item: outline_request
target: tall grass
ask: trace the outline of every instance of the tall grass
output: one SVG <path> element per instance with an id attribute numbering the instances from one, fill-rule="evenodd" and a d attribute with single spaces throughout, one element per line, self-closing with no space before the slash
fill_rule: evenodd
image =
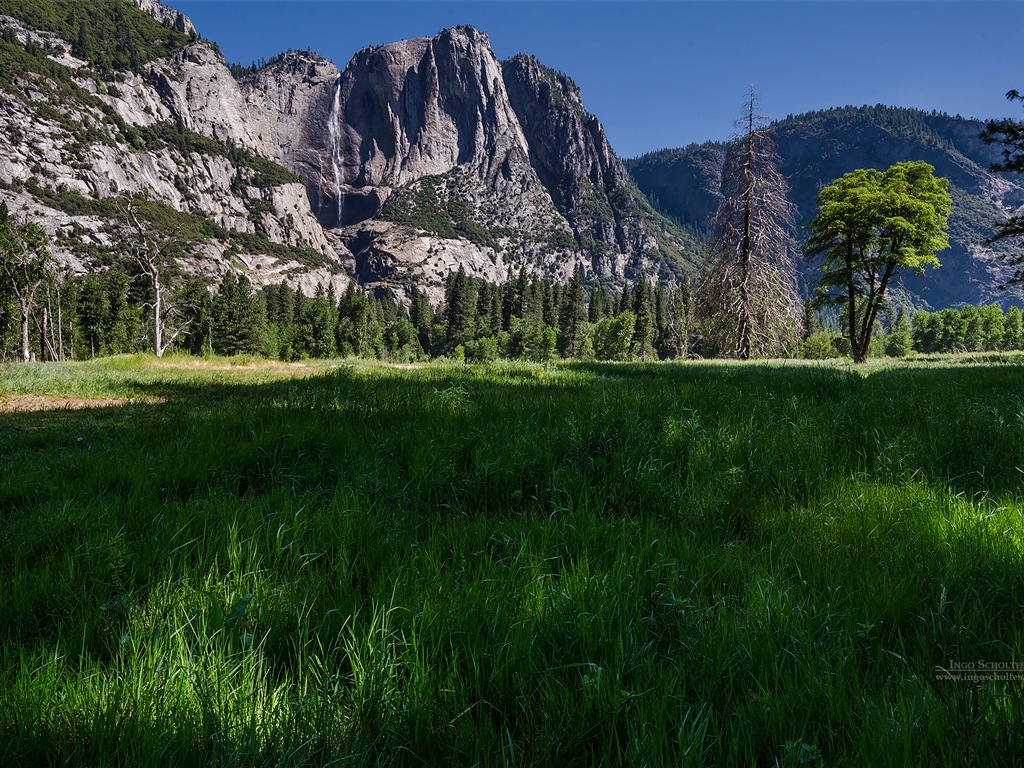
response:
<path id="1" fill-rule="evenodd" d="M 0 762 L 14 764 L 433 765 L 1021 765 L 1024 699 L 1021 680 L 944 680 L 937 666 L 1024 662 L 1023 390 L 1017 365 L 878 367 L 866 374 L 843 366 L 685 365 L 434 366 L 410 370 L 360 364 L 318 369 L 208 366 L 115 359 L 92 364 L 4 369 L 0 391 L 127 397 L 122 407 L 0 415 Z"/>

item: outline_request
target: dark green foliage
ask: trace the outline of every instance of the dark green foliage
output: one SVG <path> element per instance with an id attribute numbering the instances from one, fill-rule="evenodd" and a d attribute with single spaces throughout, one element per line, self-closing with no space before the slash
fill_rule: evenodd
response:
<path id="1" fill-rule="evenodd" d="M 217 354 L 226 355 L 248 354 L 263 355 L 268 351 L 269 335 L 265 297 L 260 293 L 255 293 L 247 276 L 226 272 L 213 299 L 212 313 L 213 325 L 212 329 L 213 349 Z"/>
<path id="2" fill-rule="evenodd" d="M 476 292 L 461 264 L 459 270 L 449 277 L 445 300 L 447 333 L 446 343 L 448 353 L 452 352 L 456 346 L 463 346 L 473 339 L 477 326 L 476 318 L 478 310 Z"/>
<path id="3" fill-rule="evenodd" d="M 918 310 L 913 317 L 913 348 L 920 352 L 936 353 L 995 351 L 1012 351 L 1024 349 L 1024 341 L 1021 337 L 1021 309 L 1013 306 L 1005 314 L 997 304 L 980 307 L 966 305 L 958 309 L 946 309 L 933 313 Z"/>
<path id="4" fill-rule="evenodd" d="M 632 341 L 632 349 L 635 355 L 645 361 L 653 352 L 652 343 L 657 332 L 651 288 L 644 278 L 640 279 L 633 300 L 633 311 L 635 318 Z"/>
<path id="5" fill-rule="evenodd" d="M 430 355 L 432 348 L 432 331 L 434 324 L 434 311 L 427 295 L 414 288 L 410 309 L 410 320 L 416 329 L 421 348 Z"/>
<path id="6" fill-rule="evenodd" d="M 75 55 L 88 61 L 101 75 L 109 77 L 118 71 L 130 70 L 143 73 L 143 65 L 151 60 L 167 57 L 175 50 L 195 41 L 194 37 L 162 24 L 124 0 L 5 0 L 2 10 L 4 14 L 20 19 L 37 29 L 53 32 L 63 39 L 72 42 Z"/>
<path id="7" fill-rule="evenodd" d="M 193 355 L 203 355 L 214 350 L 214 338 L 218 320 L 224 320 L 224 316 L 218 317 L 214 299 L 209 290 L 205 280 L 198 277 L 189 277 L 178 290 L 176 299 L 181 325 L 183 329 L 175 343 L 176 347 Z M 257 328 L 256 334 L 261 333 L 268 338 L 267 321 L 264 316 L 256 316 L 251 319 Z M 265 349 L 247 351 L 265 352 Z M 241 335 L 246 335 L 247 331 L 242 331 Z"/>
<path id="8" fill-rule="evenodd" d="M 339 303 L 338 338 L 338 349 L 344 355 L 354 355 L 358 357 L 380 358 L 383 350 L 383 336 L 384 314 L 380 302 L 372 300 L 351 282 Z"/>
<path id="9" fill-rule="evenodd" d="M 90 358 L 96 357 L 102 351 L 103 332 L 110 309 L 110 301 L 101 277 L 96 273 L 87 274 L 82 280 L 78 306 L 79 331 Z"/>
<path id="10" fill-rule="evenodd" d="M 588 317 L 584 299 L 585 295 L 581 270 L 578 265 L 567 288 L 565 301 L 562 308 L 559 326 L 559 349 L 564 356 L 574 358 L 579 356 L 582 349 L 582 343 L 585 323 Z"/>
<path id="11" fill-rule="evenodd" d="M 299 355 L 317 358 L 327 358 L 334 357 L 338 350 L 337 344 L 339 333 L 338 310 L 328 302 L 325 295 L 319 295 L 307 306 L 301 316 L 296 345 Z M 354 351 L 350 344 L 348 349 L 343 349 L 341 353 L 351 355 Z M 345 344 L 349 342 L 349 334 L 344 335 Z"/>
<path id="12" fill-rule="evenodd" d="M 416 228 L 446 238 L 463 238 L 478 245 L 500 248 L 495 233 L 484 227 L 474 220 L 474 208 L 461 192 L 459 176 L 453 173 L 446 176 L 426 176 L 394 191 L 385 204 L 380 214 L 382 219 Z"/>
<path id="13" fill-rule="evenodd" d="M 893 357 L 906 357 L 913 349 L 913 329 L 910 317 L 904 311 L 900 310 L 893 326 L 887 338 L 886 354 Z"/>

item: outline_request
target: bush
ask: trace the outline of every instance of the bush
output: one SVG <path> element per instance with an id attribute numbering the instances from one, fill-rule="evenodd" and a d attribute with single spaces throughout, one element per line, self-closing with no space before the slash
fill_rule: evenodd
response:
<path id="1" fill-rule="evenodd" d="M 821 360 L 834 358 L 843 356 L 835 342 L 839 338 L 837 334 L 827 331 L 821 331 L 811 335 L 802 342 L 802 351 L 804 359 Z M 844 340 L 849 348 L 849 340 Z"/>
<path id="2" fill-rule="evenodd" d="M 471 362 L 489 363 L 498 359 L 499 355 L 499 346 L 498 339 L 493 336 L 487 336 L 467 343 L 465 347 L 465 355 L 467 360 Z"/>

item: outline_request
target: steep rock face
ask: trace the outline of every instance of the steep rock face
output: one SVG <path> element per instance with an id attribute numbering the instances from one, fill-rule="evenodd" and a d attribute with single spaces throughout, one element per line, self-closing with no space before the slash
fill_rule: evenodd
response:
<path id="1" fill-rule="evenodd" d="M 445 30 L 432 39 L 416 39 L 361 51 L 352 59 L 338 83 L 330 126 L 332 149 L 337 160 L 340 186 L 339 218 L 342 224 L 356 223 L 376 215 L 392 187 L 401 186 L 427 176 L 441 176 L 458 167 L 470 170 L 479 186 L 478 193 L 532 197 L 534 205 L 545 203 L 528 159 L 528 148 L 502 81 L 501 68 L 489 46 L 488 36 L 468 26 Z"/>
<path id="2" fill-rule="evenodd" d="M 282 55 L 270 65 L 243 80 L 239 85 L 249 111 L 249 119 L 256 124 L 259 138 L 268 145 L 268 150 L 275 159 L 304 180 L 310 204 L 322 225 L 331 227 L 337 219 L 334 164 L 330 143 L 331 130 L 329 124 L 339 73 L 334 64 L 310 51 Z"/>
<path id="3" fill-rule="evenodd" d="M 169 59 L 154 63 L 150 77 L 161 100 L 185 128 L 224 142 L 229 141 L 260 154 L 270 155 L 269 147 L 258 131 L 259 120 L 253 121 L 239 85 L 228 69 L 222 56 L 205 42 L 197 42 L 175 52 Z"/>
<path id="4" fill-rule="evenodd" d="M 568 77 L 543 66 L 533 57 L 519 55 L 503 63 L 503 76 L 513 108 L 527 138 L 531 163 L 559 211 L 564 215 L 581 241 L 610 245 L 626 253 L 657 249 L 657 241 L 650 233 L 641 197 L 624 166 L 613 153 L 600 122 L 585 110 L 579 88 Z"/>
<path id="5" fill-rule="evenodd" d="M 525 266 L 558 279 L 567 279 L 579 263 L 592 275 L 616 282 L 643 274 L 674 275 L 682 270 L 684 242 L 668 221 L 659 221 L 611 150 L 600 123 L 583 109 L 580 93 L 572 82 L 520 56 L 502 66 L 496 59 L 485 34 L 466 26 L 443 31 L 434 37 L 404 41 L 358 52 L 325 96 L 329 71 L 314 72 L 309 61 L 286 59 L 246 82 L 247 98 L 285 117 L 291 137 L 302 136 L 297 146 L 281 135 L 274 150 L 278 159 L 305 179 L 313 206 L 325 227 L 342 227 L 358 264 L 388 262 L 394 279 L 409 281 L 416 275 L 430 277 L 449 260 L 438 255 L 459 249 L 489 254 L 490 267 L 476 267 L 476 258 L 467 256 L 467 268 L 482 276 L 491 270 Z M 297 79 L 304 83 L 298 109 L 293 102 Z M 372 220 L 389 222 L 389 226 L 362 226 Z M 428 250 L 414 256 L 413 240 Z M 453 241 L 441 248 L 440 239 Z"/>
<path id="6" fill-rule="evenodd" d="M 186 226 L 197 239 L 193 257 L 182 267 L 214 277 L 240 265 L 259 280 L 294 276 L 293 282 L 330 281 L 345 285 L 341 260 L 352 257 L 338 240 L 328 237 L 309 208 L 306 190 L 282 169 L 259 156 L 263 138 L 247 128 L 249 110 L 220 56 L 206 43 L 187 44 L 165 59 L 149 62 L 145 75 L 126 71 L 105 82 L 92 74 L 89 62 L 72 57 L 70 44 L 51 33 L 34 31 L 21 22 L 0 16 L 0 24 L 13 31 L 16 42 L 0 40 L 7 60 L 18 62 L 14 72 L 0 82 L 0 195 L 13 211 L 41 222 L 54 238 L 52 250 L 57 258 L 75 269 L 95 268 L 115 257 L 120 245 L 115 236 L 117 197 L 130 192 L 163 205 L 165 223 Z M 25 44 L 46 44 L 47 55 Z"/>

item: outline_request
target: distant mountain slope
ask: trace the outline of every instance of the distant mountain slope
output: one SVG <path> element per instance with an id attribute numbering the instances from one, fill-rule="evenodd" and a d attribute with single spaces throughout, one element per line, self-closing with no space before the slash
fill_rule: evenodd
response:
<path id="1" fill-rule="evenodd" d="M 950 223 L 951 248 L 939 256 L 943 266 L 922 279 L 909 277 L 905 287 L 921 304 L 939 308 L 961 303 L 1018 302 L 1019 295 L 999 291 L 997 286 L 1008 274 L 995 253 L 983 244 L 998 217 L 1024 204 L 1024 181 L 988 172 L 987 167 L 998 158 L 998 150 L 983 143 L 979 137 L 983 122 L 911 109 L 877 106 L 826 110 L 785 118 L 772 126 L 783 165 L 799 215 L 801 228 L 815 215 L 818 191 L 846 172 L 867 167 L 884 169 L 897 162 L 920 159 L 934 165 L 937 175 L 949 178 L 954 205 Z M 717 206 L 720 194 L 720 168 L 725 144 L 712 143 L 654 152 L 626 162 L 637 183 L 658 209 L 685 225 L 702 227 Z"/>

